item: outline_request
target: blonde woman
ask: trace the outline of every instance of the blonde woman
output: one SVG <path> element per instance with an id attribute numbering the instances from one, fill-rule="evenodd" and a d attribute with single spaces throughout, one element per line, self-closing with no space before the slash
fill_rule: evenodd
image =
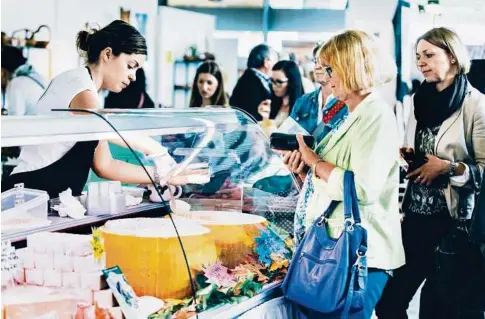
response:
<path id="1" fill-rule="evenodd" d="M 485 96 L 469 84 L 466 75 L 470 65 L 466 48 L 455 32 L 446 28 L 434 28 L 418 38 L 415 49 L 417 66 L 425 79 L 413 97 L 413 111 L 407 127 L 407 146 L 401 150 L 410 165 L 409 180 L 402 207 L 405 217 L 402 225 L 403 241 L 406 254 L 406 265 L 395 272 L 387 287 L 377 310 L 378 318 L 407 319 L 406 309 L 420 285 L 425 281 L 421 294 L 420 318 L 460 319 L 465 318 L 482 318 L 485 307 L 484 291 L 483 260 L 478 247 L 469 242 L 466 226 L 471 218 L 477 192 L 480 186 L 478 180 L 485 167 Z"/>
<path id="2" fill-rule="evenodd" d="M 309 200 L 305 223 L 308 228 L 316 218 L 321 215 L 332 200 L 343 201 L 343 181 L 344 171 L 354 171 L 356 187 L 363 224 L 368 233 L 368 260 L 369 272 L 363 312 L 352 314 L 351 318 L 370 318 L 375 307 L 389 278 L 389 272 L 403 265 L 405 261 L 401 237 L 398 201 L 398 154 L 395 149 L 399 144 L 396 122 L 392 109 L 373 89 L 378 86 L 391 80 L 396 75 L 396 67 L 390 56 L 381 51 L 374 38 L 364 32 L 351 30 L 337 35 L 324 44 L 319 54 L 320 62 L 327 73 L 334 96 L 348 106 L 349 115 L 341 126 L 327 134 L 314 150 L 306 146 L 299 135 L 299 156 L 307 166 L 311 168 L 315 191 Z M 327 224 L 329 233 L 336 238 L 342 230 L 344 216 L 342 203 L 337 206 Z M 301 309 L 305 316 L 313 318 L 327 318 L 321 314 L 314 313 L 306 309 Z"/>

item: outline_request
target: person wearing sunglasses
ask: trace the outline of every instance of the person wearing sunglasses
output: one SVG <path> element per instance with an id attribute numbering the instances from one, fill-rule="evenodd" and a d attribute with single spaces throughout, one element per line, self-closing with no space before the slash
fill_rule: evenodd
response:
<path id="1" fill-rule="evenodd" d="M 387 102 L 376 92 L 376 88 L 394 79 L 397 73 L 396 66 L 391 56 L 382 49 L 374 37 L 362 31 L 348 30 L 335 36 L 323 45 L 318 54 L 321 64 L 329 76 L 329 84 L 335 97 L 347 105 L 349 114 L 340 127 L 328 133 L 313 150 L 306 145 L 301 135 L 297 135 L 299 146 L 299 156 L 302 160 L 302 165 L 311 169 L 313 183 L 315 190 L 309 199 L 304 222 L 307 230 L 334 200 L 339 202 L 326 224 L 330 236 L 336 238 L 342 234 L 342 224 L 344 220 L 343 203 L 343 176 L 346 171 L 353 171 L 355 178 L 355 185 L 363 226 L 367 231 L 368 237 L 367 264 L 369 268 L 365 290 L 363 310 L 357 313 L 352 313 L 348 318 L 370 318 L 390 276 L 390 271 L 400 267 L 405 263 L 405 259 L 400 228 L 400 219 L 398 198 L 399 180 L 399 155 L 396 149 L 399 145 L 399 140 L 395 116 Z M 337 316 L 324 315 L 300 307 L 306 318 L 336 318 Z"/>
<path id="2" fill-rule="evenodd" d="M 290 60 L 281 60 L 273 66 L 271 80 L 274 96 L 271 102 L 270 112 L 270 118 L 274 119 L 276 127 L 278 127 L 288 118 L 297 99 L 303 95 L 303 85 L 301 79 L 301 74 L 298 65 L 294 62 Z"/>
<path id="3" fill-rule="evenodd" d="M 314 136 L 317 143 L 321 141 L 330 132 L 339 128 L 344 121 L 348 114 L 348 109 L 344 102 L 333 96 L 329 80 L 331 78 L 332 70 L 330 66 L 323 66 L 318 56 L 319 51 L 324 43 L 318 43 L 313 50 L 313 55 L 315 60 L 314 67 L 314 71 L 315 79 L 321 86 L 318 90 L 304 95 L 297 100 L 290 115 L 296 122 L 308 132 Z M 314 186 L 312 182 L 312 173 L 302 164 L 297 151 L 282 151 L 283 160 L 288 169 L 299 176 L 303 184 L 300 194 L 295 213 L 294 234 L 297 246 L 305 234 L 305 227 L 304 222 L 308 205 L 308 200 L 314 192 Z"/>
<path id="4" fill-rule="evenodd" d="M 341 123 L 348 113 L 346 105 L 333 96 L 331 88 L 328 82 L 331 76 L 332 69 L 328 66 L 324 67 L 318 57 L 318 53 L 323 43 L 318 43 L 313 50 L 314 62 L 314 75 L 315 79 L 320 86 L 317 90 L 302 96 L 296 101 L 294 106 L 290 115 L 296 122 L 319 141 L 331 130 Z"/>

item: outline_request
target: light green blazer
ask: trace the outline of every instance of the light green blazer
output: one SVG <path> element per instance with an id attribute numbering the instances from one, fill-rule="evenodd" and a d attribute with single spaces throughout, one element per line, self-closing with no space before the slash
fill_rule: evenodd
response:
<path id="1" fill-rule="evenodd" d="M 306 223 L 307 228 L 327 208 L 332 200 L 343 201 L 343 177 L 346 169 L 354 172 L 362 224 L 368 231 L 368 266 L 386 270 L 396 269 L 405 263 L 404 251 L 402 241 L 398 199 L 399 173 L 398 159 L 399 153 L 399 141 L 395 116 L 390 106 L 376 93 L 370 93 L 357 107 L 337 131 L 332 135 L 327 135 L 315 149 L 323 160 L 336 166 L 329 177 L 328 182 L 313 176 L 315 192 L 309 200 Z M 328 222 L 328 229 L 331 236 L 336 237 L 342 232 L 344 222 L 343 203 L 339 203 Z"/>

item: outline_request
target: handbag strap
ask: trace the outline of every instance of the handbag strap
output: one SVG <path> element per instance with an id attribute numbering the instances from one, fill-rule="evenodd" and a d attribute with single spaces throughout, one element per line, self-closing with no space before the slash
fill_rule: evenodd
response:
<path id="1" fill-rule="evenodd" d="M 355 291 L 355 281 L 357 274 L 358 270 L 358 266 L 353 264 L 351 272 L 351 278 L 350 278 L 348 291 L 344 305 L 344 307 L 341 314 L 341 319 L 347 319 L 350 311 L 351 306 Z"/>
<path id="2" fill-rule="evenodd" d="M 357 223 L 361 223 L 360 210 L 358 203 L 358 199 L 357 195 L 355 182 L 353 178 L 352 181 L 351 185 L 352 202 L 352 207 L 354 222 Z M 364 231 L 362 241 L 360 246 L 359 247 L 358 254 L 362 257 L 366 255 L 367 251 L 367 231 Z M 354 177 L 353 175 L 352 173 L 352 177 Z"/>
<path id="3" fill-rule="evenodd" d="M 333 200 L 325 211 L 322 215 L 322 216 L 324 219 L 328 219 L 337 206 L 340 202 L 341 201 L 337 201 Z"/>
<path id="4" fill-rule="evenodd" d="M 360 210 L 359 211 L 358 200 L 356 190 L 354 177 L 354 173 L 350 171 L 345 171 L 344 176 L 344 194 L 343 198 L 344 210 L 344 216 L 346 220 L 354 219 L 354 223 L 361 223 Z M 325 211 L 322 216 L 324 220 L 328 219 L 337 206 L 341 201 L 337 201 L 333 200 Z"/>
<path id="5" fill-rule="evenodd" d="M 353 173 L 349 172 L 348 176 L 348 181 L 350 189 L 352 205 L 352 210 L 353 218 L 355 223 L 361 223 L 360 209 L 358 203 L 358 199 L 356 189 L 355 181 L 355 177 Z"/>

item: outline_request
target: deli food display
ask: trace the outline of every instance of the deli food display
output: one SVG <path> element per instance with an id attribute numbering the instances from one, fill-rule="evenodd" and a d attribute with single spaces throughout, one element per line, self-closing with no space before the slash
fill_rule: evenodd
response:
<path id="1" fill-rule="evenodd" d="M 271 150 L 268 138 L 258 125 L 235 109 L 170 110 L 98 111 L 122 134 L 144 134 L 162 143 L 176 163 L 174 170 L 192 165 L 209 168 L 210 180 L 202 182 L 189 181 L 175 187 L 161 185 L 162 199 L 158 199 L 154 188 L 148 185 L 128 185 L 100 179 L 92 171 L 80 196 L 73 196 L 67 188 L 58 197 L 49 196 L 41 190 L 17 185 L 12 189 L 2 189 L 2 318 L 152 318 L 189 318 L 197 314 L 201 318 L 233 318 L 278 294 L 278 287 L 286 273 L 293 252 L 292 225 L 299 189 L 292 175 L 283 164 L 279 155 Z M 118 135 L 98 117 L 90 115 L 55 115 L 33 118 L 29 123 L 15 118 L 2 117 L 2 146 L 17 147 L 57 143 L 115 139 Z M 139 162 L 129 150 L 112 148 L 113 158 L 132 163 Z M 153 166 L 153 161 L 138 154 L 144 166 Z M 15 165 L 15 158 L 8 158 L 8 165 Z"/>

